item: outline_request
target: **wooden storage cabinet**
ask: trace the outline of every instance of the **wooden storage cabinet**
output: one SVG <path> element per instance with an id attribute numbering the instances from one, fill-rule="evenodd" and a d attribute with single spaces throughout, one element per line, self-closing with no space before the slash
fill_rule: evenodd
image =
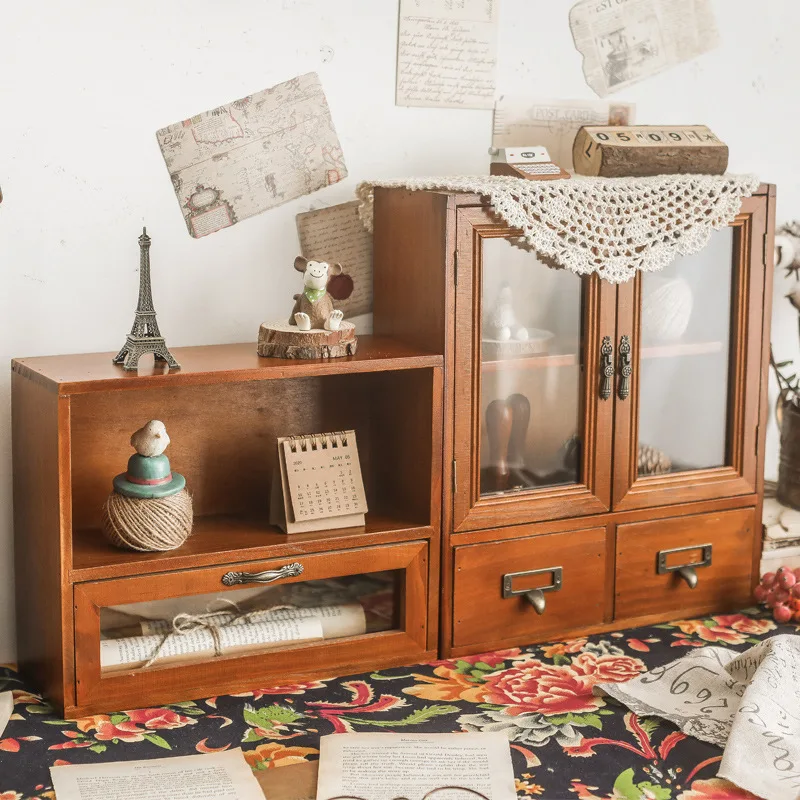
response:
<path id="1" fill-rule="evenodd" d="M 640 274 L 622 285 L 551 268 L 520 242 L 521 232 L 505 224 L 485 197 L 447 192 L 411 192 L 399 189 L 375 189 L 375 261 L 385 275 L 401 275 L 406 263 L 425 266 L 426 328 L 415 333 L 398 317 L 383 318 L 375 332 L 401 334 L 410 341 L 435 342 L 445 355 L 441 649 L 444 656 L 665 619 L 686 613 L 731 609 L 748 602 L 756 575 L 757 525 L 762 503 L 775 203 L 775 187 L 764 185 L 744 203 L 732 224 L 711 234 L 707 248 L 694 256 L 679 256 L 659 273 Z M 603 536 L 606 545 L 601 568 L 589 575 L 580 606 L 566 581 L 559 592 L 548 591 L 542 615 L 521 598 L 503 598 L 502 575 L 540 567 L 582 568 L 579 551 L 590 561 Z M 698 585 L 692 590 L 676 570 L 658 574 L 658 551 L 710 543 L 711 565 L 696 568 Z M 695 558 L 704 555 L 688 550 L 666 559 Z"/>
<path id="2" fill-rule="evenodd" d="M 521 537 L 503 541 L 455 547 L 454 559 L 453 647 L 480 650 L 510 644 L 539 640 L 598 625 L 611 620 L 606 616 L 606 566 L 607 530 L 603 527 L 586 530 L 528 536 L 522 525 Z"/>
<path id="3" fill-rule="evenodd" d="M 437 654 L 442 450 L 443 354 L 387 337 L 362 336 L 356 357 L 313 361 L 260 360 L 253 344 L 175 349 L 183 370 L 166 375 L 159 365 L 131 374 L 111 365 L 112 353 L 15 360 L 12 377 L 18 645 L 20 665 L 67 717 L 182 700 L 217 693 L 424 660 Z M 303 592 L 322 582 L 336 584 L 344 599 L 364 607 L 364 632 L 320 637 L 304 628 L 303 639 L 224 656 L 211 651 L 189 662 L 158 658 L 149 666 L 136 662 L 115 670 L 101 659 L 101 637 L 114 637 L 114 614 L 180 598 L 198 605 L 199 614 L 220 594 L 276 588 L 288 593 Z M 355 429 L 369 509 L 364 527 L 288 535 L 268 523 L 270 487 L 276 464 L 276 436 Z M 170 464 L 185 476 L 194 501 L 195 529 L 183 547 L 167 552 L 134 553 L 111 546 L 100 533 L 100 513 L 114 475 L 123 470 L 130 453 L 129 435 L 150 419 L 162 419 L 170 433 Z M 281 577 L 263 588 L 256 573 L 300 563 L 303 573 Z M 227 572 L 245 573 L 230 590 L 220 580 Z"/>

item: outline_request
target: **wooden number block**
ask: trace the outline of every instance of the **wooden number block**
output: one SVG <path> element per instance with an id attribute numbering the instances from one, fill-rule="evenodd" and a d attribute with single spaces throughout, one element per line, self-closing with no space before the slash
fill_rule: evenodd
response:
<path id="1" fill-rule="evenodd" d="M 723 174 L 728 166 L 729 148 L 705 126 L 584 126 L 578 132 L 573 147 L 573 158 L 576 172 L 583 175 L 609 177 L 639 177 L 666 174 Z"/>

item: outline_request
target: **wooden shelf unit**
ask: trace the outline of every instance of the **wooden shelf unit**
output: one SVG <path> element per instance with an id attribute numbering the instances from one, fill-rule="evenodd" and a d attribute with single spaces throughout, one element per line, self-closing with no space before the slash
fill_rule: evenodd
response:
<path id="1" fill-rule="evenodd" d="M 15 359 L 12 365 L 12 383 L 18 646 L 20 666 L 67 717 L 185 699 L 263 685 L 421 660 L 438 653 L 438 579 L 441 491 L 443 352 L 388 335 L 360 337 L 357 356 L 308 361 L 259 358 L 254 343 L 173 349 L 183 369 L 169 374 L 155 364 L 131 374 L 111 364 L 112 353 Z M 225 589 L 220 576 L 229 571 L 258 572 L 298 561 L 306 572 L 281 584 L 392 569 L 402 577 L 394 598 L 399 629 L 269 650 L 237 660 L 219 658 L 178 666 L 103 675 L 99 666 L 100 612 L 104 606 L 154 600 Z M 364 527 L 288 535 L 268 523 L 271 480 L 276 464 L 276 436 L 351 429 L 356 431 L 369 508 Z M 164 420 L 172 440 L 168 453 L 173 468 L 185 475 L 195 508 L 195 531 L 181 548 L 163 553 L 140 553 L 113 548 L 100 533 L 100 511 L 114 475 L 122 471 L 130 454 L 129 435 L 150 419 Z"/>

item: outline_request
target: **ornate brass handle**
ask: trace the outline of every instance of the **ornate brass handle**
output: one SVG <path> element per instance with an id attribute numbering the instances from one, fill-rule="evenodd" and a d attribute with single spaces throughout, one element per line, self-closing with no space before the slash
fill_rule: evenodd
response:
<path id="1" fill-rule="evenodd" d="M 613 354 L 613 345 L 610 337 L 607 336 L 603 338 L 601 347 L 600 370 L 601 381 L 600 382 L 600 399 L 607 400 L 611 397 L 612 389 L 612 379 L 614 375 Z"/>
<path id="2" fill-rule="evenodd" d="M 684 580 L 690 589 L 696 588 L 699 580 L 695 569 L 710 566 L 712 562 L 712 544 L 704 544 L 658 551 L 657 557 L 657 574 L 664 574 L 675 572 Z M 699 561 L 671 566 L 667 566 L 666 559 L 667 555 L 683 552 L 700 550 L 703 554 Z"/>
<path id="3" fill-rule="evenodd" d="M 619 355 L 619 363 L 620 379 L 618 391 L 618 395 L 621 400 L 627 399 L 630 393 L 630 381 L 633 369 L 631 362 L 631 346 L 629 336 L 623 335 L 620 340 L 618 351 Z"/>
<path id="4" fill-rule="evenodd" d="M 545 592 L 556 591 L 560 590 L 562 586 L 562 566 L 505 574 L 502 578 L 502 598 L 507 598 L 522 595 L 532 605 L 537 614 L 542 615 L 546 609 L 546 603 Z M 513 588 L 514 578 L 539 574 L 552 573 L 552 584 L 529 590 Z"/>
<path id="5" fill-rule="evenodd" d="M 270 583 L 285 578 L 294 577 L 303 573 L 304 569 L 302 565 L 298 561 L 273 570 L 269 570 L 256 573 L 240 572 L 231 571 L 226 573 L 222 576 L 221 581 L 225 586 L 231 586 L 239 584 L 252 583 Z"/>

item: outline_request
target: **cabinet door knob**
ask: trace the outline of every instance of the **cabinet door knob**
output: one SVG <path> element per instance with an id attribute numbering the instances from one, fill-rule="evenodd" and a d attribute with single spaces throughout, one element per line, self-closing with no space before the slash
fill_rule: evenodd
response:
<path id="1" fill-rule="evenodd" d="M 249 583 L 270 583 L 285 578 L 294 577 L 303 573 L 304 567 L 298 561 L 273 570 L 269 570 L 255 573 L 230 571 L 224 574 L 221 579 L 222 584 L 226 586 Z"/>
<path id="2" fill-rule="evenodd" d="M 535 589 L 525 593 L 524 596 L 533 607 L 537 614 L 540 615 L 544 614 L 546 607 L 546 599 L 542 590 L 540 589 Z"/>
<path id="3" fill-rule="evenodd" d="M 602 400 L 606 400 L 610 399 L 612 392 L 612 380 L 614 375 L 613 354 L 613 347 L 611 337 L 605 336 L 602 341 L 600 353 L 600 388 L 599 395 Z"/>
<path id="4" fill-rule="evenodd" d="M 543 593 L 554 591 L 559 591 L 562 586 L 562 578 L 563 570 L 562 566 L 505 574 L 502 578 L 502 598 L 508 598 L 522 595 L 534 609 L 538 615 L 544 614 L 546 607 L 546 599 Z M 532 589 L 514 589 L 513 584 L 515 578 L 534 576 L 540 574 L 548 574 L 552 575 L 550 584 Z"/>
<path id="5" fill-rule="evenodd" d="M 618 391 L 619 400 L 626 400 L 630 393 L 630 380 L 632 375 L 633 369 L 631 361 L 631 345 L 629 336 L 623 335 L 620 340 L 618 351 L 619 355 L 619 363 L 620 379 Z"/>

